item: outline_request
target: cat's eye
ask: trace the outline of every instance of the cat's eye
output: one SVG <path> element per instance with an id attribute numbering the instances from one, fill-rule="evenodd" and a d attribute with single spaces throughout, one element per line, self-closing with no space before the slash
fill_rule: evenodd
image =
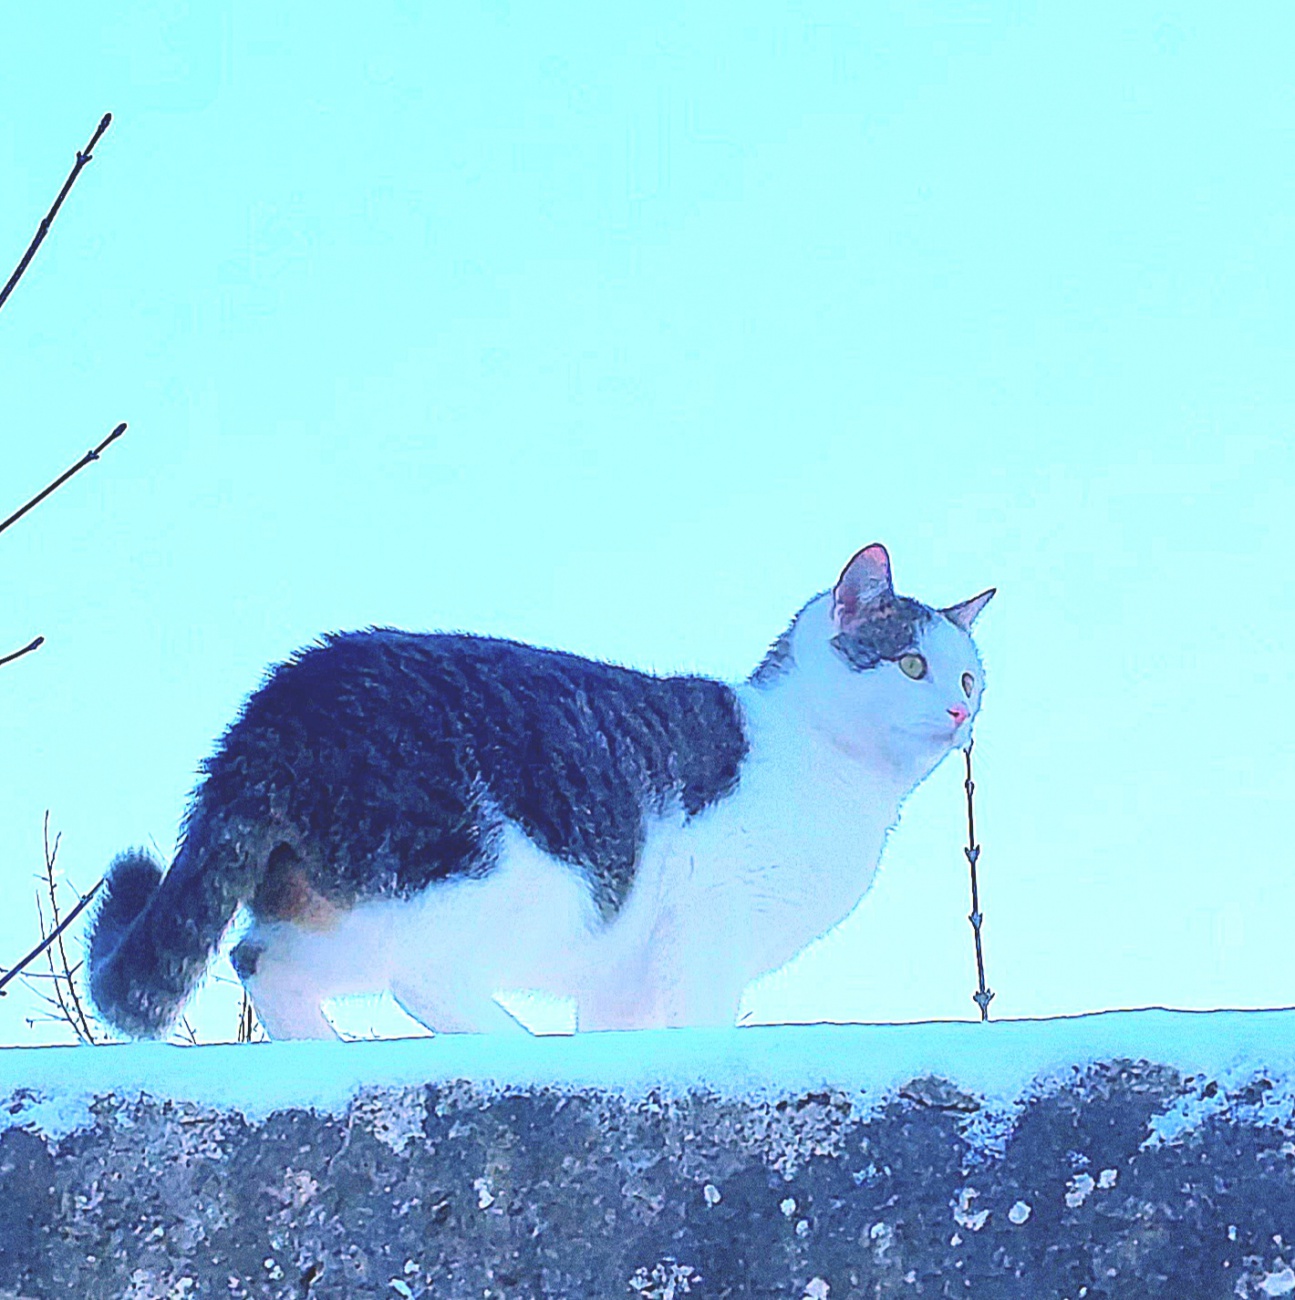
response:
<path id="1" fill-rule="evenodd" d="M 899 657 L 898 664 L 901 670 L 905 675 L 914 680 L 919 680 L 925 677 L 927 672 L 927 661 L 919 654 L 907 654 Z"/>
<path id="2" fill-rule="evenodd" d="M 961 682 L 964 692 L 967 697 L 971 697 L 975 682 L 973 675 L 969 672 L 964 672 L 961 678 Z"/>

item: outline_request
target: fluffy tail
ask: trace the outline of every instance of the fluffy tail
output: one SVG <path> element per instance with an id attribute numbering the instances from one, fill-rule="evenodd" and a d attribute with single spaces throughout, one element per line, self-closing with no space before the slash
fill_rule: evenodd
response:
<path id="1" fill-rule="evenodd" d="M 198 854 L 192 833 L 166 876 L 151 855 L 136 848 L 116 857 L 105 879 L 104 898 L 93 923 L 88 946 L 89 988 L 101 1018 L 130 1037 L 161 1037 L 167 1032 L 198 979 L 204 972 L 223 933 L 241 903 L 251 897 L 256 877 L 248 856 L 228 842 Z"/>

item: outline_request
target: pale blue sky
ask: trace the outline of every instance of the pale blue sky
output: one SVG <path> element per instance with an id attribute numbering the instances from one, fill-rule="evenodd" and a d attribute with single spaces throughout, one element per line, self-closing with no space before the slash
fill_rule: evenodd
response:
<path id="1" fill-rule="evenodd" d="M 651 668 L 742 677 L 797 608 L 867 541 L 889 545 L 900 590 L 939 605 L 999 586 L 979 631 L 990 679 L 978 747 L 988 970 L 1002 1017 L 1152 1003 L 1195 1006 L 1293 1003 L 1290 688 L 1295 158 L 1295 11 L 1288 5 L 964 4 L 656 5 L 632 15 L 593 5 L 433 7 L 403 1 L 362 6 L 140 3 L 32 7 L 0 16 L 0 262 L 6 275 L 102 112 L 116 121 L 0 321 L 0 482 L 7 511 L 125 419 L 131 431 L 105 458 L 3 537 L 2 650 L 46 634 L 42 651 L 0 671 L 0 965 L 30 944 L 42 810 L 51 808 L 71 877 L 86 887 L 121 847 L 151 839 L 169 850 L 197 763 L 267 665 L 324 630 L 378 623 L 499 633 Z M 975 1014 L 959 770 L 950 762 L 912 800 L 873 895 L 837 934 L 750 999 L 760 1018 L 911 1018 Z M 0 1002 L 0 1041 L 35 1041 L 21 994 Z"/>

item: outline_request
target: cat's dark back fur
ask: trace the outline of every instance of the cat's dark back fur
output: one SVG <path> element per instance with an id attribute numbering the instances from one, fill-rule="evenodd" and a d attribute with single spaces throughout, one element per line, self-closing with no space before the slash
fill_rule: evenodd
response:
<path id="1" fill-rule="evenodd" d="M 588 872 L 600 908 L 614 912 L 630 886 L 647 812 L 659 812 L 674 797 L 691 816 L 734 788 L 746 746 L 735 696 L 729 686 L 696 676 L 664 678 L 506 640 L 382 629 L 332 636 L 274 671 L 221 741 L 196 796 L 197 811 L 208 803 L 250 823 L 278 817 L 322 856 L 312 867 L 314 887 L 340 901 L 387 893 L 405 897 L 440 879 L 483 874 L 492 865 L 490 842 L 504 818 L 516 823 L 543 850 Z"/>

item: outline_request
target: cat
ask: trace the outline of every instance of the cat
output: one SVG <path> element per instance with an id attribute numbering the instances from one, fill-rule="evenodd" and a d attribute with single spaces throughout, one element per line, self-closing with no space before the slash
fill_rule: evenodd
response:
<path id="1" fill-rule="evenodd" d="M 501 639 L 380 629 L 329 636 L 270 672 L 205 762 L 170 871 L 139 849 L 113 861 L 88 945 L 90 991 L 102 1018 L 129 1036 L 158 1037 L 169 1029 L 239 908 L 250 909 L 252 925 L 231 956 L 261 1023 L 271 1038 L 333 1038 L 322 1003 L 335 996 L 388 990 L 408 1013 L 434 1032 L 520 1030 L 494 994 L 527 989 L 575 999 L 579 1029 L 734 1025 L 745 985 L 781 965 L 848 915 L 868 891 L 903 800 L 954 747 L 966 745 L 984 690 L 983 666 L 969 631 L 994 589 L 940 611 L 895 594 L 887 550 L 877 542 L 855 553 L 832 588 L 808 602 L 743 685 L 690 676 L 662 677 Z"/>

